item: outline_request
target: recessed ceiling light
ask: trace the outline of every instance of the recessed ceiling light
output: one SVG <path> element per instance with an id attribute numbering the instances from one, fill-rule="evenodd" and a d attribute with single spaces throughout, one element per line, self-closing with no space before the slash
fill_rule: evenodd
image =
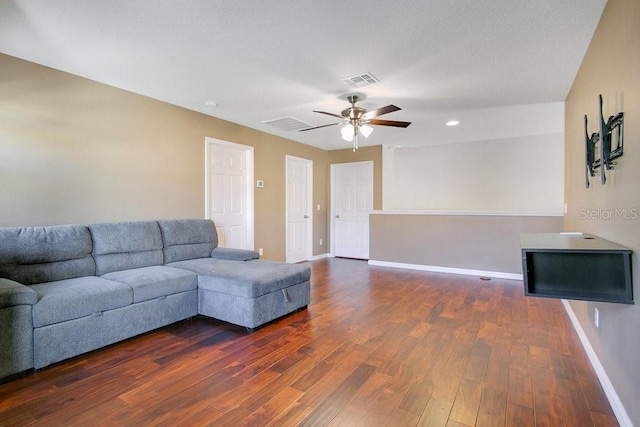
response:
<path id="1" fill-rule="evenodd" d="M 207 100 L 203 103 L 207 106 L 212 107 L 217 107 L 217 103 L 215 101 L 209 100 Z"/>
<path id="2" fill-rule="evenodd" d="M 460 122 L 456 120 L 451 120 L 445 123 L 447 124 L 445 125 L 450 126 L 455 126 L 459 124 Z"/>

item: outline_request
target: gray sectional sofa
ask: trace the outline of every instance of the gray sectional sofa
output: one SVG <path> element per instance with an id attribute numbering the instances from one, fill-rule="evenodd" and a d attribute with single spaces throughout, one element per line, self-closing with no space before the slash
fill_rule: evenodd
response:
<path id="1" fill-rule="evenodd" d="M 196 315 L 201 314 L 252 329 L 307 306 L 310 300 L 310 267 L 303 265 L 259 260 L 257 252 L 219 247 L 215 226 L 211 220 L 187 219 L 175 220 L 14 228 L 0 228 L 0 379 L 33 368 L 39 368 Z"/>

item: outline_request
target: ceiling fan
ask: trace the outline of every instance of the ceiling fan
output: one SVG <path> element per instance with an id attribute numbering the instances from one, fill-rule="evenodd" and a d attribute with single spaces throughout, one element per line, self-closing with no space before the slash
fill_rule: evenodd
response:
<path id="1" fill-rule="evenodd" d="M 370 125 L 389 126 L 407 128 L 412 122 L 386 120 L 374 119 L 376 117 L 402 109 L 394 105 L 390 105 L 369 111 L 355 105 L 359 98 L 357 95 L 350 95 L 346 98 L 352 105 L 340 113 L 340 115 L 322 111 L 314 111 L 314 112 L 342 119 L 340 122 L 303 129 L 300 131 L 307 131 L 337 125 L 344 125 L 341 130 L 342 138 L 347 141 L 353 142 L 353 152 L 358 148 L 358 135 L 361 134 L 366 138 L 372 133 L 373 129 Z"/>

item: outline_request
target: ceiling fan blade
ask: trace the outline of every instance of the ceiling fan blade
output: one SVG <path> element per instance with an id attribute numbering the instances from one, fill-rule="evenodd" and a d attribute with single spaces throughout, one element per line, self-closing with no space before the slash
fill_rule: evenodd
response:
<path id="1" fill-rule="evenodd" d="M 337 114 L 322 111 L 318 111 L 314 110 L 313 112 L 327 115 L 335 117 L 342 119 L 346 118 L 342 116 Z"/>
<path id="2" fill-rule="evenodd" d="M 386 126 L 399 127 L 405 128 L 409 126 L 411 122 L 398 121 L 384 120 L 372 119 L 374 120 L 367 120 L 366 122 L 367 124 L 376 125 Z"/>
<path id="3" fill-rule="evenodd" d="M 313 130 L 326 127 L 338 125 L 345 123 L 343 122 L 337 122 L 339 123 L 334 123 L 325 125 L 317 126 L 309 128 L 304 129 L 300 129 L 300 131 L 306 131 Z"/>
<path id="4" fill-rule="evenodd" d="M 377 117 L 381 115 L 390 113 L 396 111 L 400 110 L 402 109 L 394 105 L 390 105 L 369 111 L 362 116 L 366 119 Z"/>

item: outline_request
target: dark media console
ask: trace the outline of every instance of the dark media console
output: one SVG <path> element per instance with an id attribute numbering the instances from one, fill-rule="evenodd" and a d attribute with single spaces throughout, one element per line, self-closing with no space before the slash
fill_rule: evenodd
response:
<path id="1" fill-rule="evenodd" d="M 523 269 L 524 295 L 531 296 L 633 304 L 631 269 L 631 249 L 594 236 L 578 233 L 521 234 L 521 246 Z"/>

